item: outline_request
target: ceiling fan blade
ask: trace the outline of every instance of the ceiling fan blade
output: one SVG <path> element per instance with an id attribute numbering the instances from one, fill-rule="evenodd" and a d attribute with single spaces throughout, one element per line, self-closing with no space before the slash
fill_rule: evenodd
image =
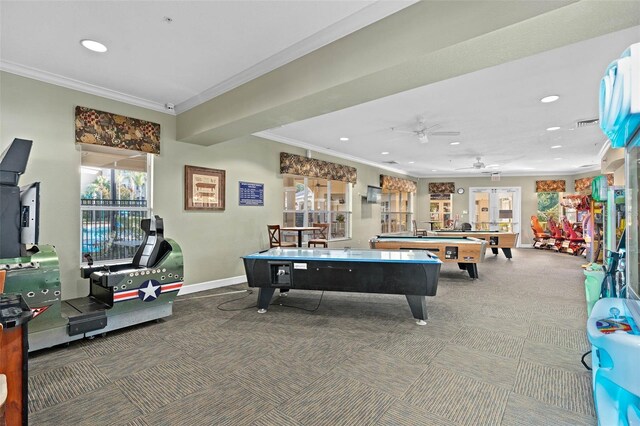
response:
<path id="1" fill-rule="evenodd" d="M 432 136 L 459 136 L 461 132 L 457 131 L 439 131 L 437 132 L 429 132 L 429 135 Z"/>
<path id="2" fill-rule="evenodd" d="M 398 133 L 413 134 L 417 133 L 416 132 L 412 130 L 406 130 L 395 127 L 391 127 L 391 130 Z"/>

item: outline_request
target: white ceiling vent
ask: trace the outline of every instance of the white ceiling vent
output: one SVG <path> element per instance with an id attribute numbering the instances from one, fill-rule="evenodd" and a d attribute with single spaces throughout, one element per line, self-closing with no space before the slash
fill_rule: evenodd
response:
<path id="1" fill-rule="evenodd" d="M 599 118 L 594 118 L 590 119 L 580 120 L 576 122 L 576 128 L 589 127 L 594 126 L 599 124 Z"/>

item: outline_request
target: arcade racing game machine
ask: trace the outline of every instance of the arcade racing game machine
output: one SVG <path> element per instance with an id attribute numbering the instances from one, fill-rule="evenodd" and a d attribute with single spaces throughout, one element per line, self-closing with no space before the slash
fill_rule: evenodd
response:
<path id="1" fill-rule="evenodd" d="M 163 236 L 163 220 L 158 216 L 141 220 L 141 226 L 145 236 L 132 261 L 127 263 L 93 266 L 90 261 L 88 266 L 81 268 L 81 276 L 88 279 L 89 296 L 62 301 L 58 258 L 54 246 L 38 244 L 38 219 L 39 213 L 38 184 L 33 184 L 21 190 L 18 186 L 19 177 L 25 171 L 32 144 L 31 140 L 15 139 L 0 157 L 0 269 L 6 272 L 4 294 L 20 293 L 33 313 L 33 320 L 29 323 L 28 336 L 30 351 L 41 349 L 172 315 L 173 301 L 183 283 L 183 258 L 181 249 L 176 242 Z"/>
<path id="2" fill-rule="evenodd" d="M 626 282 L 619 283 L 621 291 L 617 294 L 625 297 L 604 297 L 597 301 L 593 308 L 587 324 L 588 337 L 592 345 L 592 361 L 594 401 L 599 425 L 640 425 L 640 320 L 640 303 L 639 226 L 640 198 L 638 194 L 640 181 L 640 43 L 633 45 L 623 53 L 621 58 L 615 61 L 609 66 L 601 83 L 600 98 L 600 125 L 610 141 L 613 148 L 625 148 L 626 196 Z"/>

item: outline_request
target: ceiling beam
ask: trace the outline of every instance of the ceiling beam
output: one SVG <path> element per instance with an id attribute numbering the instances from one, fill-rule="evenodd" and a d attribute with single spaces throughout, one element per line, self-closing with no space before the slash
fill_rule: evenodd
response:
<path id="1" fill-rule="evenodd" d="M 290 63 L 178 115 L 177 120 L 177 139 L 183 141 L 207 146 L 334 111 L 549 50 L 640 24 L 637 1 L 584 1 L 422 1 L 336 41 Z"/>

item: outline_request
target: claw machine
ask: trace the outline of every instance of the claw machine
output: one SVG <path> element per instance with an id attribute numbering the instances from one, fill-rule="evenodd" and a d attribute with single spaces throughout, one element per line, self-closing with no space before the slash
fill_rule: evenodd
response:
<path id="1" fill-rule="evenodd" d="M 610 64 L 601 82 L 600 95 L 600 126 L 609 139 L 612 147 L 625 149 L 625 231 L 626 261 L 624 271 L 617 270 L 615 276 L 619 280 L 616 284 L 621 290 L 616 297 L 603 297 L 595 303 L 587 324 L 588 338 L 592 345 L 592 378 L 594 402 L 599 425 L 640 425 L 640 316 L 640 277 L 639 238 L 640 198 L 640 42 L 625 50 L 621 57 Z"/>

